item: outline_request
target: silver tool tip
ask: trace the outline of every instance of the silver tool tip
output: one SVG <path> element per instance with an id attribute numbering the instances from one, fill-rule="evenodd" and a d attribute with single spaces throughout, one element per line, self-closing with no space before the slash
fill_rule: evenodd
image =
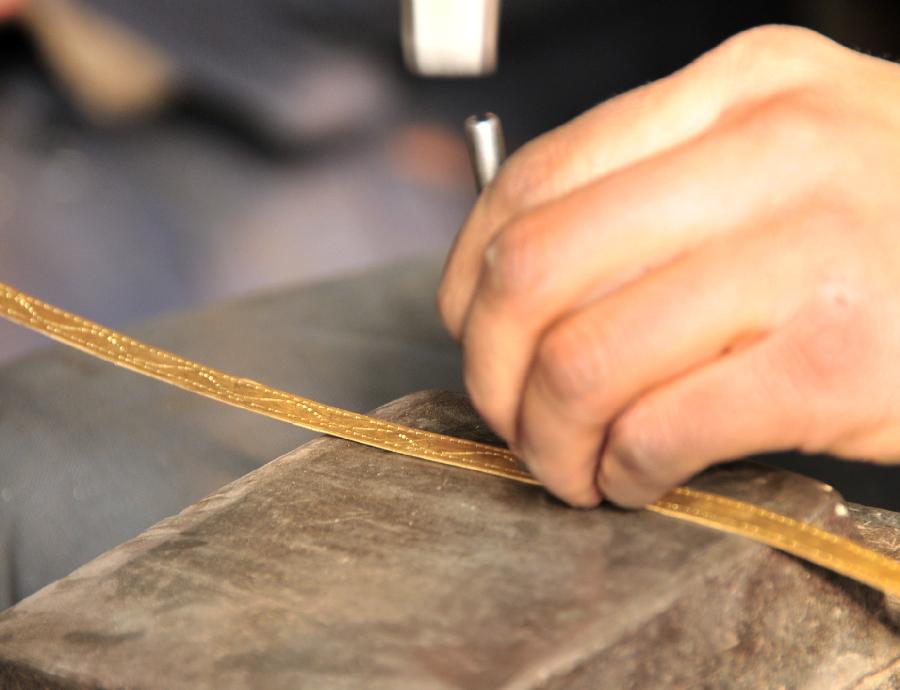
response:
<path id="1" fill-rule="evenodd" d="M 506 155 L 504 138 L 499 117 L 492 113 L 469 116 L 465 121 L 465 132 L 477 188 L 479 192 L 489 185 L 496 175 Z"/>

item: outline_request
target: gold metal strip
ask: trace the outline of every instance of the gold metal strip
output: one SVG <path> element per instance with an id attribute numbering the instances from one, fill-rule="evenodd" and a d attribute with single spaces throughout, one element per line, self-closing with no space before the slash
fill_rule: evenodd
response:
<path id="1" fill-rule="evenodd" d="M 770 546 L 871 586 L 891 596 L 900 596 L 900 563 L 853 541 L 817 527 L 745 502 L 685 487 L 678 487 L 646 507 L 650 511 L 746 537 Z"/>
<path id="2" fill-rule="evenodd" d="M 210 398 L 308 429 L 409 456 L 479 471 L 525 482 L 537 483 L 508 451 L 488 445 L 411 428 L 331 406 L 278 390 L 249 379 L 235 377 L 151 346 L 52 306 L 0 282 L 0 315 L 58 341 L 117 365 Z"/>
<path id="3" fill-rule="evenodd" d="M 412 428 L 330 406 L 266 386 L 253 380 L 235 377 L 156 348 L 45 303 L 0 282 L 0 316 L 111 363 L 207 397 L 301 427 L 397 453 L 532 484 L 538 483 L 507 449 Z M 900 563 L 840 536 L 748 503 L 680 486 L 646 508 L 653 512 L 750 538 L 872 586 L 892 596 L 900 596 Z"/>

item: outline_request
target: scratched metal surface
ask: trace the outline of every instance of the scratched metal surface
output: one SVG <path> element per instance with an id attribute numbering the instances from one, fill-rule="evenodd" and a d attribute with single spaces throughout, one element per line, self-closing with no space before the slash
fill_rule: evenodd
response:
<path id="1" fill-rule="evenodd" d="M 745 688 L 767 687 L 853 688 L 878 676 L 891 682 L 900 664 L 900 636 L 886 621 L 878 594 L 750 542 L 649 514 L 614 510 L 576 511 L 564 507 L 537 488 L 411 460 L 334 439 L 320 439 L 283 456 L 112 551 L 0 615 L 0 681 L 25 687 L 252 688 Z M 855 529 L 836 493 L 795 475 L 745 465 L 720 469 L 698 480 L 698 486 L 733 495 L 848 533 Z M 487 438 L 463 397 L 423 392 L 381 408 L 384 417 L 444 432 Z"/>

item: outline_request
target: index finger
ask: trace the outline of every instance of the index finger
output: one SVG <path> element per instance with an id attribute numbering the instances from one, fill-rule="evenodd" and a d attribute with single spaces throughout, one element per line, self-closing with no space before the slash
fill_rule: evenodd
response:
<path id="1" fill-rule="evenodd" d="M 529 209 L 562 196 L 598 178 L 680 144 L 707 131 L 733 104 L 764 98 L 796 86 L 813 71 L 824 69 L 809 49 L 810 59 L 798 59 L 798 43 L 808 45 L 832 42 L 812 32 L 790 27 L 761 27 L 736 36 L 676 73 L 610 100 L 530 142 L 508 160 L 494 183 L 481 195 L 458 236 L 448 260 L 438 294 L 439 310 L 450 333 L 458 340 L 481 269 L 485 248 L 504 224 Z M 788 49 L 776 47 L 788 43 Z M 775 62 L 779 69 L 770 69 Z"/>

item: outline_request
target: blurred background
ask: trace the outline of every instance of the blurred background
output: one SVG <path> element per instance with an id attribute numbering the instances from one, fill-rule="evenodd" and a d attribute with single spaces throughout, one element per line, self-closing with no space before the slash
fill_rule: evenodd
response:
<path id="1" fill-rule="evenodd" d="M 890 57 L 900 41 L 900 4 L 867 0 L 748 0 L 744 2 L 640 0 L 507 0 L 503 6 L 498 74 L 479 80 L 428 80 L 408 75 L 401 62 L 398 0 L 0 0 L 0 280 L 114 327 L 155 315 L 261 290 L 314 281 L 404 257 L 445 254 L 475 195 L 460 126 L 468 114 L 492 109 L 503 117 L 510 149 L 615 94 L 671 72 L 739 30 L 766 22 L 807 25 L 855 48 Z M 43 339 L 0 321 L 0 363 L 43 343 Z M 897 474 L 881 470 L 867 485 L 880 487 L 882 505 L 899 495 Z"/>
<path id="2" fill-rule="evenodd" d="M 900 36 L 898 5 L 861 0 L 696 2 L 593 0 L 508 0 L 503 7 L 498 75 L 480 80 L 428 80 L 408 75 L 401 64 L 397 0 L 0 0 L 0 13 L 8 16 L 0 31 L 0 274 L 3 280 L 113 326 L 250 291 L 316 279 L 410 255 L 445 253 L 474 196 L 459 124 L 467 114 L 493 109 L 504 118 L 511 148 L 614 94 L 669 73 L 735 32 L 762 22 L 788 22 L 812 26 L 847 44 L 888 55 Z M 0 322 L 0 362 L 43 342 L 25 331 Z"/>

